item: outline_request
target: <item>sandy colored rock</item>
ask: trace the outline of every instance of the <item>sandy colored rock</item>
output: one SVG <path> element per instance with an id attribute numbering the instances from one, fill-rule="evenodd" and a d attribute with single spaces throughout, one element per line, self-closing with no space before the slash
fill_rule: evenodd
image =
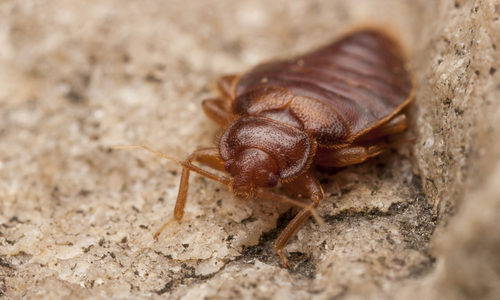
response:
<path id="1" fill-rule="evenodd" d="M 334 299 L 497 299 L 500 295 L 499 241 L 500 193 L 498 189 L 500 162 L 499 124 L 500 118 L 500 4 L 494 1 L 340 1 L 251 1 L 132 1 L 104 0 L 99 2 L 10 0 L 0 3 L 0 153 L 0 295 L 9 298 L 62 298 L 125 299 L 133 298 L 212 299 L 219 298 Z M 184 222 L 169 226 L 155 243 L 152 234 L 172 215 L 181 169 L 146 152 L 115 150 L 112 145 L 145 144 L 181 159 L 199 146 L 210 146 L 220 130 L 203 115 L 199 104 L 205 98 L 213 96 L 212 85 L 220 75 L 241 72 L 261 61 L 298 54 L 329 42 L 352 25 L 369 21 L 383 22 L 407 44 L 418 84 L 416 99 L 408 110 L 412 124 L 408 134 L 415 141 L 365 163 L 330 174 L 317 172 L 327 196 L 318 210 L 326 224 L 321 226 L 311 219 L 287 245 L 291 269 L 282 268 L 272 244 L 294 213 L 290 206 L 279 203 L 237 200 L 223 187 L 199 176 L 192 177 Z"/>

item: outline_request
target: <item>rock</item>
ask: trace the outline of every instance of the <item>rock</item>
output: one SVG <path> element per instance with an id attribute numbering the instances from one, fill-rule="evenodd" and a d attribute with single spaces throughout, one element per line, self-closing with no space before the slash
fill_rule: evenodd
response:
<path id="1" fill-rule="evenodd" d="M 0 294 L 12 298 L 158 298 L 168 296 L 175 299 L 224 298 L 289 298 L 498 299 L 499 295 L 499 216 L 500 144 L 499 139 L 500 99 L 500 6 L 492 1 L 343 1 L 227 1 L 131 1 L 105 0 L 94 3 L 21 1 L 10 1 L 0 4 L 0 110 Z M 318 211 L 326 224 L 308 221 L 286 247 L 291 265 L 289 269 L 282 268 L 272 243 L 295 213 L 289 205 L 261 200 L 251 201 L 236 200 L 223 186 L 196 175 L 192 177 L 184 221 L 167 228 L 156 243 L 152 234 L 171 217 L 181 172 L 175 163 L 158 159 L 150 153 L 112 149 L 113 145 L 144 144 L 181 159 L 199 146 L 210 146 L 221 131 L 202 114 L 201 100 L 214 95 L 210 87 L 220 75 L 242 72 L 260 61 L 299 54 L 325 44 L 350 27 L 367 21 L 385 23 L 388 29 L 397 33 L 408 47 L 418 86 L 416 99 L 408 110 L 412 121 L 408 135 L 415 141 L 363 164 L 341 170 L 334 174 L 317 173 L 327 194 Z"/>

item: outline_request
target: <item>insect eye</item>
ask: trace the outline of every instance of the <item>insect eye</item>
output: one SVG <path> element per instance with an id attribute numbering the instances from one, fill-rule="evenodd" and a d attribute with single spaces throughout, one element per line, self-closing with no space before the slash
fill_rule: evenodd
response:
<path id="1" fill-rule="evenodd" d="M 270 173 L 269 176 L 268 181 L 268 185 L 269 187 L 273 187 L 277 185 L 278 181 L 278 179 L 277 177 L 274 173 Z"/>

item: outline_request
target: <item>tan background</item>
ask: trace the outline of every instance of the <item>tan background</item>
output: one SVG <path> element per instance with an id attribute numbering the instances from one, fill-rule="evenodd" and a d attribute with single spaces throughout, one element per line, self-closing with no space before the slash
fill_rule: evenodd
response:
<path id="1" fill-rule="evenodd" d="M 69 1 L 0 0 L 0 296 L 40 298 L 156 298 L 167 297 L 189 299 L 209 298 L 352 299 L 366 298 L 493 299 L 500 297 L 500 223 L 500 166 L 499 162 L 500 80 L 500 4 L 496 1 L 401 1 L 397 0 L 331 1 L 257 1 L 253 0 L 183 1 L 123 0 Z M 222 186 L 195 175 L 192 180 L 185 220 L 168 228 L 156 243 L 151 236 L 171 216 L 181 169 L 172 162 L 161 161 L 147 153 L 110 150 L 115 144 L 146 144 L 182 159 L 198 146 L 210 146 L 218 130 L 201 112 L 200 101 L 212 95 L 211 85 L 219 75 L 240 72 L 263 60 L 296 54 L 323 45 L 350 26 L 367 21 L 383 22 L 400 36 L 410 50 L 418 84 L 416 100 L 409 110 L 412 120 L 411 135 L 415 137 L 414 145 L 402 147 L 360 166 L 350 167 L 336 174 L 320 174 L 327 196 L 319 210 L 327 224 L 321 226 L 310 220 L 287 247 L 292 267 L 284 270 L 271 245 L 291 215 L 289 206 L 263 201 L 246 202 L 233 198 Z"/>

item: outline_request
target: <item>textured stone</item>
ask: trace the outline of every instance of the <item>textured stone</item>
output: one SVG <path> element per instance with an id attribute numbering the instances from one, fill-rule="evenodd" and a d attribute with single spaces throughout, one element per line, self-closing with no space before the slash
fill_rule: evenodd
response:
<path id="1" fill-rule="evenodd" d="M 150 1 L 104 0 L 100 2 L 12 0 L 0 3 L 0 163 L 0 295 L 12 298 L 158 298 L 168 296 L 175 299 L 223 298 L 332 299 L 386 298 L 405 299 L 472 299 L 500 297 L 499 227 L 500 134 L 496 126 L 500 120 L 500 4 L 492 0 L 447 1 L 326 1 L 251 1 Z M 263 200 L 251 201 L 236 200 L 223 186 L 193 175 L 184 220 L 167 228 L 156 243 L 151 235 L 172 215 L 181 168 L 145 152 L 114 150 L 110 146 L 124 144 L 145 144 L 181 159 L 199 146 L 211 146 L 220 130 L 202 115 L 200 100 L 213 95 L 210 87 L 218 76 L 243 71 L 263 60 L 297 54 L 325 44 L 353 25 L 368 22 L 383 22 L 408 45 L 418 85 L 416 99 L 408 110 L 411 117 L 410 143 L 359 166 L 348 167 L 331 174 L 317 173 L 327 194 L 318 211 L 326 223 L 321 226 L 311 219 L 286 246 L 292 267 L 284 269 L 273 249 L 274 240 L 294 214 L 290 206 Z"/>

